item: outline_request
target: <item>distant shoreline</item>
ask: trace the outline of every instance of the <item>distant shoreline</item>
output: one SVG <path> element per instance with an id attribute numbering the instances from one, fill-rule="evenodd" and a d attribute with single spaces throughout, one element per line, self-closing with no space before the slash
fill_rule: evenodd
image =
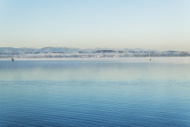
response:
<path id="1" fill-rule="evenodd" d="M 46 47 L 38 49 L 34 48 L 22 48 L 4 47 L 0 47 L 0 59 L 9 58 L 13 57 L 14 58 L 19 58 L 23 59 L 27 58 L 32 58 L 38 59 L 38 58 L 42 59 L 47 58 L 65 59 L 70 58 L 114 58 L 120 58 L 139 57 L 190 57 L 190 52 L 188 51 L 178 51 L 170 50 L 166 51 L 150 50 L 136 48 L 134 49 L 127 49 L 129 48 L 119 49 L 104 48 L 86 49 L 72 48 L 62 47 Z"/>
<path id="2" fill-rule="evenodd" d="M 16 62 L 18 60 L 20 61 L 25 60 L 29 61 L 28 60 L 34 61 L 33 60 L 39 61 L 38 60 L 40 61 L 41 60 L 53 60 L 51 61 L 56 60 L 148 60 L 150 57 L 121 57 L 113 58 L 107 57 L 104 57 L 100 58 L 14 58 Z M 152 58 L 153 62 L 155 60 L 172 59 L 185 59 L 190 60 L 190 57 L 182 57 L 178 56 L 180 57 L 151 57 Z M 11 61 L 11 57 L 9 58 L 0 58 L 1 61 Z"/>

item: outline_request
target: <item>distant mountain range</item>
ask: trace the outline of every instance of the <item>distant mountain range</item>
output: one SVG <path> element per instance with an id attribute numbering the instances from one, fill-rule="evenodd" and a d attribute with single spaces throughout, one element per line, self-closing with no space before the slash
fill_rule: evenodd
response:
<path id="1" fill-rule="evenodd" d="M 167 57 L 180 56 L 178 57 L 190 56 L 190 52 L 184 51 L 176 51 L 170 50 L 166 51 L 148 50 L 136 48 L 137 49 L 127 49 L 129 48 L 121 49 L 102 48 L 86 49 L 75 48 L 59 47 L 53 47 L 33 48 L 22 48 L 4 47 L 0 47 L 0 58 L 8 58 L 12 57 L 19 58 L 86 58 L 113 57 L 149 57 L 147 56 L 156 57 Z"/>

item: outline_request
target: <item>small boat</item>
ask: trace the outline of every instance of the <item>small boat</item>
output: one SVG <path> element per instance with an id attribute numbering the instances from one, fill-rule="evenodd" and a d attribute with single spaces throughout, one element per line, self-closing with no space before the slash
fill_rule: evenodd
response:
<path id="1" fill-rule="evenodd" d="M 150 52 L 149 50 L 149 59 L 147 60 L 151 61 Z"/>
<path id="2" fill-rule="evenodd" d="M 13 56 L 11 59 L 12 63 L 14 60 Z"/>

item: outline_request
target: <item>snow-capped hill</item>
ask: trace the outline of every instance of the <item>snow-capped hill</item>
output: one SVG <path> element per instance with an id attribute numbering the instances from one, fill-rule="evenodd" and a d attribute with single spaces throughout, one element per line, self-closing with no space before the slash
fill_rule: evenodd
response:
<path id="1" fill-rule="evenodd" d="M 16 57 L 25 58 L 53 58 L 76 57 L 84 58 L 89 57 L 135 57 L 160 56 L 168 56 L 166 57 L 173 56 L 190 56 L 190 52 L 182 51 L 174 51 L 170 50 L 166 51 L 151 50 L 141 49 L 140 48 L 130 49 L 126 48 L 122 49 L 104 48 L 84 49 L 75 48 L 59 47 L 53 47 L 33 48 L 29 48 L 25 47 L 21 48 L 7 47 L 0 47 L 0 58 Z"/>

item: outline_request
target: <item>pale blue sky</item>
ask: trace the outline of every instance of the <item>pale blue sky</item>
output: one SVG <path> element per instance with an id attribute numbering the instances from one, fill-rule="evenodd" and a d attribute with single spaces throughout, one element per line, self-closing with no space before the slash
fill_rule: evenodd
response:
<path id="1" fill-rule="evenodd" d="M 59 46 L 67 47 L 90 48 L 100 47 L 117 48 L 138 48 L 149 49 L 168 50 L 168 49 L 175 50 L 190 50 L 190 0 L 0 0 L 0 47 L 8 46 L 15 47 L 34 47 Z"/>

